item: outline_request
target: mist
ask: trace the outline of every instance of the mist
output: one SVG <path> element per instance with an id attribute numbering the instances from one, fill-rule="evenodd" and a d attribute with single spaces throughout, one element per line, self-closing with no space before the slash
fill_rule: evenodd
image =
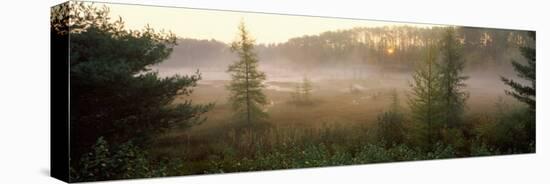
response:
<path id="1" fill-rule="evenodd" d="M 295 86 L 306 77 L 314 83 L 314 97 L 321 101 L 329 99 L 345 97 L 346 101 L 340 103 L 352 106 L 370 103 L 371 98 L 379 96 L 382 100 L 392 90 L 396 90 L 405 99 L 410 91 L 410 85 L 415 67 L 424 57 L 423 53 L 428 42 L 436 42 L 441 34 L 441 27 L 425 28 L 405 26 L 358 28 L 325 32 L 318 35 L 290 38 L 286 43 L 270 44 L 256 44 L 259 61 L 259 69 L 266 74 L 265 89 L 272 104 L 287 104 Z M 465 82 L 470 97 L 466 103 L 469 112 L 481 113 L 494 110 L 494 104 L 499 100 L 512 100 L 503 93 L 507 88 L 501 81 L 501 76 L 508 77 L 521 81 L 514 73 L 511 61 L 525 62 L 517 48 L 527 43 L 524 38 L 525 33 L 520 31 L 459 27 L 457 36 L 463 44 L 465 66 L 464 74 L 469 77 Z M 196 91 L 211 90 L 208 94 L 220 91 L 216 96 L 218 105 L 226 103 L 224 96 L 225 87 L 231 79 L 227 69 L 229 65 L 238 59 L 237 55 L 231 52 L 229 44 L 214 40 L 186 39 L 178 39 L 178 44 L 167 61 L 153 67 L 162 76 L 185 75 L 200 71 L 202 78 Z M 373 111 L 382 111 L 388 103 L 374 107 Z M 406 106 L 406 100 L 403 100 L 402 105 Z M 199 99 L 203 97 L 193 97 Z"/>

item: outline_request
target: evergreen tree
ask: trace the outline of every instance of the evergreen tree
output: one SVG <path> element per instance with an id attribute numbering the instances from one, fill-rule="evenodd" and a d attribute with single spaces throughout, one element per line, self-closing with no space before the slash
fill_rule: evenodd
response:
<path id="1" fill-rule="evenodd" d="M 409 100 L 409 105 L 411 109 L 413 122 L 417 125 L 418 135 L 420 140 L 418 141 L 424 149 L 431 150 L 432 146 L 441 138 L 440 133 L 442 120 L 441 103 L 439 100 L 441 99 L 441 86 L 436 65 L 437 52 L 435 46 L 428 46 L 425 58 L 417 67 L 413 75 L 413 80 L 411 84 L 412 90 L 412 95 Z"/>
<path id="2" fill-rule="evenodd" d="M 390 111 L 398 112 L 399 113 L 401 112 L 401 108 L 400 104 L 399 95 L 396 89 L 393 89 L 391 93 L 391 99 L 392 101 L 390 107 Z"/>
<path id="3" fill-rule="evenodd" d="M 125 29 L 122 19 L 115 21 L 109 19 L 109 9 L 86 4 L 82 2 L 70 2 L 56 9 L 52 13 L 51 28 L 52 40 L 57 40 L 59 35 L 70 34 L 70 124 L 71 162 L 75 161 L 93 145 L 99 137 L 104 137 L 106 141 L 115 144 L 119 144 L 132 141 L 138 146 L 145 146 L 150 137 L 160 132 L 176 126 L 188 127 L 201 122 L 205 118 L 200 116 L 209 109 L 212 105 L 193 105 L 190 100 L 179 103 L 174 103 L 175 97 L 190 95 L 193 88 L 201 78 L 199 74 L 184 76 L 159 77 L 156 72 L 150 71 L 149 67 L 163 61 L 170 55 L 176 39 L 175 34 L 159 32 L 147 27 L 143 30 L 131 30 Z"/>
<path id="4" fill-rule="evenodd" d="M 294 88 L 294 90 L 291 95 L 292 99 L 292 103 L 296 104 L 297 105 L 301 103 L 302 99 L 302 85 L 298 83 L 297 83 Z"/>
<path id="5" fill-rule="evenodd" d="M 313 86 L 311 80 L 310 80 L 306 77 L 304 77 L 302 83 L 301 91 L 302 91 L 303 102 L 307 104 L 311 104 L 312 102 L 311 95 L 312 97 L 311 93 L 313 89 Z"/>
<path id="6" fill-rule="evenodd" d="M 313 89 L 313 86 L 311 80 L 310 80 L 306 77 L 304 77 L 301 83 L 296 84 L 295 88 L 291 95 L 292 95 L 292 102 L 296 105 L 310 105 L 313 103 L 311 98 L 312 94 L 311 93 Z"/>
<path id="7" fill-rule="evenodd" d="M 513 66 L 519 77 L 526 80 L 530 82 L 530 85 L 525 85 L 513 80 L 508 78 L 502 77 L 501 78 L 504 83 L 512 88 L 512 91 L 506 90 L 506 94 L 510 95 L 529 106 L 530 110 L 534 112 L 536 108 L 536 102 L 535 98 L 536 94 L 536 49 L 528 46 L 524 46 L 520 48 L 521 53 L 527 60 L 527 64 L 522 64 L 516 61 L 512 61 Z M 529 37 L 535 41 L 536 37 L 535 32 L 529 32 Z"/>
<path id="8" fill-rule="evenodd" d="M 231 43 L 231 50 L 236 53 L 240 59 L 228 67 L 228 71 L 231 75 L 232 79 L 227 88 L 231 91 L 230 100 L 238 118 L 240 119 L 244 119 L 247 124 L 265 119 L 268 115 L 263 111 L 262 106 L 266 105 L 267 101 L 266 97 L 262 91 L 265 87 L 262 83 L 266 78 L 266 74 L 258 70 L 258 61 L 257 56 L 254 50 L 254 42 L 245 26 L 244 22 L 241 22 L 238 28 L 239 34 L 239 39 Z"/>
<path id="9" fill-rule="evenodd" d="M 464 68 L 464 61 L 462 57 L 462 46 L 458 40 L 457 40 L 455 31 L 453 27 L 445 29 L 440 44 L 440 49 L 442 60 L 438 63 L 437 68 L 438 74 L 440 78 L 441 98 L 443 113 L 443 119 L 446 127 L 456 127 L 461 123 L 464 111 L 465 102 L 468 97 L 468 93 L 462 90 L 467 85 L 463 82 L 469 77 L 461 75 Z"/>
<path id="10" fill-rule="evenodd" d="M 394 146 L 403 143 L 405 138 L 404 125 L 403 127 L 404 115 L 400 110 L 399 97 L 396 90 L 393 90 L 391 95 L 392 101 L 389 109 L 385 112 L 378 116 L 378 122 L 377 135 L 379 140 L 386 144 L 386 146 Z"/>
<path id="11" fill-rule="evenodd" d="M 310 78 L 304 77 L 304 79 L 302 79 L 302 92 L 304 95 L 304 101 L 309 102 L 311 101 L 311 91 L 313 91 L 313 85 L 309 79 Z"/>
<path id="12" fill-rule="evenodd" d="M 527 140 L 525 141 L 521 139 L 515 141 L 520 143 L 525 144 L 525 142 L 535 143 L 536 139 L 536 48 L 527 46 L 521 46 L 520 50 L 522 54 L 527 60 L 527 64 L 521 64 L 516 61 L 512 61 L 513 66 L 519 77 L 531 83 L 529 85 L 525 85 L 511 79 L 506 78 L 502 77 L 501 78 L 504 83 L 512 88 L 512 91 L 506 90 L 506 94 L 510 95 L 522 102 L 528 105 L 528 113 L 525 113 L 524 117 L 527 117 L 514 122 L 513 126 L 518 126 L 522 127 L 523 131 L 526 135 Z M 530 39 L 531 37 L 534 45 L 536 38 L 535 32 L 528 32 Z"/>

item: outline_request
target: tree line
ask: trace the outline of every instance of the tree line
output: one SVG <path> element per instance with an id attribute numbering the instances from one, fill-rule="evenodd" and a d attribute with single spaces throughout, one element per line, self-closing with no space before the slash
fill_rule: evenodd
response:
<path id="1" fill-rule="evenodd" d="M 291 38 L 287 41 L 282 43 L 264 43 L 256 45 L 257 53 L 264 63 L 269 64 L 308 66 L 313 67 L 329 65 L 352 66 L 367 64 L 414 71 L 415 63 L 423 61 L 422 51 L 430 46 L 429 40 L 437 39 L 445 31 L 445 27 L 386 26 L 384 27 L 362 27 L 344 30 L 322 32 L 318 35 L 313 35 Z M 465 63 L 466 67 L 482 69 L 489 69 L 495 66 L 508 65 L 506 61 L 518 54 L 517 47 L 533 43 L 524 31 L 517 31 L 496 29 L 465 27 L 456 27 L 456 36 L 464 52 L 464 58 L 469 58 Z M 176 51 L 173 60 L 169 59 L 164 65 L 169 66 L 195 67 L 202 66 L 212 67 L 214 62 L 219 66 L 225 66 L 229 64 L 225 58 L 234 57 L 231 53 L 229 45 L 219 41 L 211 40 L 178 39 L 179 46 L 175 47 Z"/>

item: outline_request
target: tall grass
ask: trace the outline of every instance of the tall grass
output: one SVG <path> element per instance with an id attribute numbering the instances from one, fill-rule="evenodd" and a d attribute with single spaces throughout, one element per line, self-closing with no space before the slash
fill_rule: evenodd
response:
<path id="1" fill-rule="evenodd" d="M 336 123 L 326 123 L 316 127 L 286 126 L 272 126 L 260 128 L 234 128 L 220 134 L 212 135 L 208 138 L 202 137 L 195 138 L 188 136 L 172 137 L 179 140 L 180 144 L 176 146 L 171 141 L 170 147 L 162 151 L 157 151 L 157 155 L 163 155 L 184 160 L 184 166 L 181 174 L 198 174 L 283 169 L 316 167 L 389 162 L 433 159 L 452 158 L 464 156 L 457 154 L 456 149 L 453 145 L 442 143 L 435 145 L 433 150 L 424 151 L 411 144 L 406 143 L 389 146 L 377 138 L 376 132 L 371 128 L 359 125 L 346 125 Z M 485 145 L 480 144 L 475 146 L 471 155 L 491 155 L 496 153 Z"/>

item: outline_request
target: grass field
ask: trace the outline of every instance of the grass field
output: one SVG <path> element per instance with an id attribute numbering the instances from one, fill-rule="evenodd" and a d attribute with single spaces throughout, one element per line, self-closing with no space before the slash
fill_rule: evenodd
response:
<path id="1" fill-rule="evenodd" d="M 312 165 L 316 166 L 379 162 L 386 159 L 353 160 L 369 145 L 379 145 L 374 135 L 378 115 L 385 111 L 391 103 L 391 91 L 397 91 L 403 111 L 408 112 L 408 78 L 396 76 L 384 76 L 368 80 L 322 79 L 313 81 L 312 105 L 298 105 L 291 103 L 293 88 L 299 83 L 284 81 L 267 81 L 264 91 L 269 100 L 265 110 L 269 114 L 268 123 L 246 126 L 234 122 L 232 109 L 227 102 L 228 92 L 225 87 L 228 81 L 222 80 L 204 80 L 195 88 L 195 92 L 189 97 L 181 96 L 176 102 L 191 99 L 195 103 L 215 103 L 215 107 L 204 115 L 209 119 L 201 124 L 190 129 L 175 129 L 155 139 L 150 151 L 155 157 L 179 158 L 186 161 L 189 174 L 217 172 L 304 167 L 309 165 L 293 159 L 306 159 L 301 152 L 311 149 L 333 157 L 343 157 L 338 160 L 327 158 L 320 159 L 331 163 Z M 468 90 L 470 94 L 467 104 L 467 115 L 470 120 L 476 120 L 478 116 L 494 113 L 496 102 L 500 99 L 513 104 L 512 99 L 504 95 L 503 86 L 495 86 L 497 79 L 479 80 L 469 83 Z M 398 148 L 410 154 L 416 154 L 414 158 L 403 157 L 389 158 L 385 161 L 394 161 L 424 158 L 433 158 L 415 152 L 414 148 Z M 287 165 L 277 166 L 272 165 L 258 168 L 258 160 L 266 159 L 262 157 L 269 157 L 279 162 L 286 159 Z M 236 167 L 246 161 L 255 163 L 249 163 L 249 169 Z M 272 158 L 272 154 L 282 154 L 277 158 Z M 394 153 L 382 153 L 388 157 Z M 371 147 L 369 151 L 376 150 L 377 147 Z M 308 163 L 318 161 L 312 158 Z M 453 154 L 447 157 L 457 157 Z"/>

